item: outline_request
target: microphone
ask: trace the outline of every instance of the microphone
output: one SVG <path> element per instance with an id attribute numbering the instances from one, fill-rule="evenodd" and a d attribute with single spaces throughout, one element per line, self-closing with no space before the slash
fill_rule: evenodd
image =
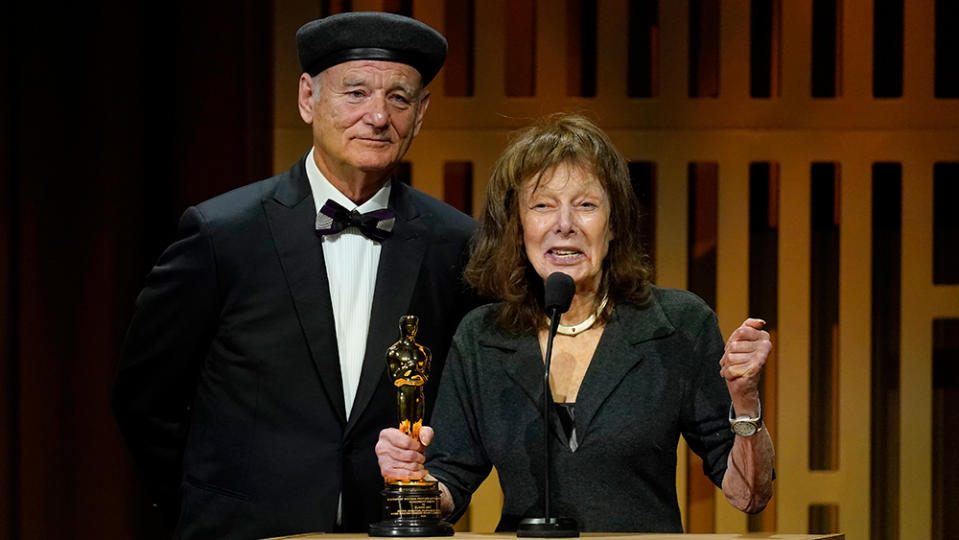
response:
<path id="1" fill-rule="evenodd" d="M 569 310 L 575 291 L 575 281 L 568 275 L 561 272 L 554 272 L 548 276 L 545 283 L 544 304 L 550 323 L 544 363 L 543 397 L 544 457 L 544 518 L 525 518 L 520 521 L 517 530 L 517 537 L 558 538 L 579 537 L 578 525 L 575 519 L 566 517 L 550 517 L 550 468 L 549 435 L 550 427 L 549 416 L 551 397 L 549 385 L 549 374 L 553 341 L 558 327 L 561 315 Z"/>
<path id="2" fill-rule="evenodd" d="M 546 311 L 550 318 L 558 322 L 559 316 L 569 310 L 575 291 L 575 281 L 568 275 L 561 272 L 554 272 L 548 276 L 545 283 L 544 302 Z"/>

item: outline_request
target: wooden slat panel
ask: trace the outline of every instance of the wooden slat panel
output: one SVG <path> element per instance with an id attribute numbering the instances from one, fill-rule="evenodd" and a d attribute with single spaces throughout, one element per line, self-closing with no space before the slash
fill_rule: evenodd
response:
<path id="1" fill-rule="evenodd" d="M 735 19 L 746 7 L 722 1 L 721 96 L 715 100 L 687 98 L 688 0 L 660 2 L 661 82 L 658 98 L 626 99 L 627 0 L 599 1 L 597 98 L 566 97 L 562 54 L 541 50 L 549 39 L 556 51 L 566 51 L 559 11 L 553 2 L 537 1 L 539 57 L 558 64 L 540 78 L 534 98 L 507 98 L 504 94 L 505 0 L 476 3 L 476 96 L 446 98 L 434 83 L 433 99 L 424 127 L 405 159 L 412 164 L 415 185 L 442 198 L 442 164 L 448 160 L 474 163 L 473 215 L 481 211 L 489 169 L 506 143 L 509 131 L 546 112 L 582 109 L 602 125 L 629 160 L 654 162 L 656 169 L 656 265 L 659 285 L 682 288 L 687 286 L 687 163 L 710 160 L 720 163 L 717 280 L 717 306 L 724 335 L 745 316 L 741 294 L 748 282 L 744 273 L 747 197 L 742 197 L 749 161 L 779 162 L 780 184 L 777 360 L 773 398 L 764 404 L 777 421 L 776 529 L 784 533 L 806 532 L 810 504 L 837 504 L 841 529 L 851 538 L 868 538 L 868 498 L 869 376 L 869 247 L 873 241 L 869 227 L 870 200 L 869 165 L 877 160 L 903 163 L 901 470 L 900 539 L 929 530 L 932 482 L 930 460 L 931 318 L 959 315 L 959 286 L 931 285 L 931 173 L 935 161 L 959 161 L 959 101 L 931 99 L 931 0 L 906 1 L 904 98 L 872 100 L 872 1 L 843 1 L 843 97 L 818 101 L 810 98 L 811 3 L 804 0 L 782 0 L 782 98 L 754 101 L 733 88 L 748 88 L 747 57 L 743 55 L 743 36 L 730 36 L 731 26 L 748 30 L 748 22 Z M 808 415 L 809 323 L 809 162 L 834 161 L 843 164 L 840 249 L 839 456 L 837 471 L 808 472 Z M 315 16 L 316 5 L 301 2 L 289 11 L 276 9 L 274 139 L 275 168 L 282 171 L 308 148 L 311 135 L 296 113 L 293 84 L 299 74 L 289 36 L 304 21 Z M 492 479 L 475 496 L 470 528 L 491 531 L 499 517 L 500 493 Z M 415 0 L 413 13 L 435 27 L 442 26 L 443 0 Z M 718 495 L 714 504 L 717 528 L 741 530 L 742 518 Z M 686 449 L 680 443 L 678 484 L 681 510 L 686 518 Z M 542 88 L 555 79 L 557 91 Z"/>

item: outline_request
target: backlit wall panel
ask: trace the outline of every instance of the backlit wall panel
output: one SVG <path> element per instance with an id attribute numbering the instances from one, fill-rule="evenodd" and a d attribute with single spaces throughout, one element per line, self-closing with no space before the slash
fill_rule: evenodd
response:
<path id="1" fill-rule="evenodd" d="M 657 282 L 660 286 L 687 288 L 699 261 L 694 245 L 702 233 L 715 237 L 715 265 L 705 279 L 714 280 L 715 306 L 726 336 L 749 315 L 775 320 L 775 355 L 765 380 L 766 412 L 777 447 L 775 504 L 752 520 L 731 508 L 717 489 L 704 485 L 681 444 L 678 485 L 687 531 L 742 532 L 767 529 L 787 533 L 844 531 L 850 539 L 945 538 L 939 506 L 959 503 L 934 499 L 933 462 L 944 463 L 933 444 L 933 320 L 959 318 L 959 286 L 953 281 L 934 283 L 934 171 L 937 163 L 959 163 L 959 98 L 935 95 L 936 66 L 959 66 L 959 52 L 937 44 L 932 28 L 955 28 L 956 12 L 933 0 L 892 1 L 725 0 L 525 2 L 521 21 L 534 31 L 523 33 L 507 26 L 514 5 L 507 1 L 414 0 L 406 7 L 354 0 L 351 9 L 404 9 L 444 33 L 446 20 L 473 30 L 448 34 L 455 56 L 431 85 L 432 99 L 423 129 L 407 156 L 414 186 L 441 199 L 471 202 L 473 215 L 481 211 L 488 172 L 512 130 L 541 115 L 559 111 L 582 111 L 604 127 L 630 163 L 645 163 L 651 196 Z M 309 149 L 310 134 L 295 112 L 296 67 L 292 35 L 299 23 L 322 14 L 320 4 L 298 0 L 275 4 L 275 170 L 282 171 Z M 872 310 L 875 276 L 899 275 L 898 366 L 873 361 L 876 321 L 888 314 Z M 900 235 L 873 225 L 875 164 L 892 164 L 901 176 Z M 813 221 L 815 164 L 831 164 L 837 172 L 832 191 L 835 249 L 820 250 Z M 716 215 L 714 231 L 690 230 L 696 182 L 690 183 L 692 164 L 714 166 L 715 188 L 706 203 Z M 498 519 L 501 496 L 495 483 L 486 482 L 458 530 L 492 531 Z M 772 211 L 764 233 L 751 226 L 750 200 L 756 164 L 769 164 L 763 180 L 776 179 L 763 193 Z M 876 406 L 873 369 L 894 370 L 899 387 L 888 407 Z M 569 13 L 596 13 L 596 32 L 567 19 Z M 569 59 L 570 51 L 593 50 L 569 39 L 595 39 L 595 66 L 588 66 L 592 53 Z M 874 247 L 900 242 L 900 256 L 873 257 Z M 835 321 L 823 327 L 818 306 L 835 305 Z M 826 267 L 835 287 L 815 288 L 812 283 Z M 777 295 L 771 303 L 749 298 L 750 289 Z M 512 51 L 523 53 L 525 72 L 508 63 Z M 876 45 L 876 29 L 902 40 Z M 750 313 L 750 306 L 775 306 L 776 313 Z M 577 88 L 596 89 L 593 97 L 570 96 Z M 753 250 L 770 254 L 766 273 Z M 894 272 L 875 272 L 878 264 L 901 264 Z M 889 406 L 898 413 L 898 421 L 884 421 Z M 595 74 L 595 85 L 570 79 Z M 456 81 L 446 96 L 445 73 Z M 874 519 L 881 510 L 896 513 L 888 519 Z M 956 191 L 942 188 L 943 196 L 955 199 Z M 938 362 L 952 362 L 945 348 Z M 756 27 L 753 13 L 769 28 Z"/>

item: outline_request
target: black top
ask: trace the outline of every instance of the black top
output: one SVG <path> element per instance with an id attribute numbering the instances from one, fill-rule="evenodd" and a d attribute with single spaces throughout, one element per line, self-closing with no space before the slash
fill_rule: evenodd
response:
<path id="1" fill-rule="evenodd" d="M 574 424 L 575 418 L 575 403 L 567 402 L 562 403 L 554 402 L 553 407 L 554 412 L 561 426 L 562 431 L 570 445 L 571 449 L 575 450 L 578 445 L 575 436 L 575 428 Z"/>

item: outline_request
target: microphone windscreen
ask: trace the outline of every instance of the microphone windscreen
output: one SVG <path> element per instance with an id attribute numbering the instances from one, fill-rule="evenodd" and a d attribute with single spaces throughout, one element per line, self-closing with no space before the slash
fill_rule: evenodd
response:
<path id="1" fill-rule="evenodd" d="M 545 285 L 544 303 L 547 313 L 551 313 L 555 309 L 557 313 L 565 313 L 570 307 L 572 299 L 575 293 L 575 281 L 568 275 L 561 272 L 554 272 L 548 276 Z"/>

